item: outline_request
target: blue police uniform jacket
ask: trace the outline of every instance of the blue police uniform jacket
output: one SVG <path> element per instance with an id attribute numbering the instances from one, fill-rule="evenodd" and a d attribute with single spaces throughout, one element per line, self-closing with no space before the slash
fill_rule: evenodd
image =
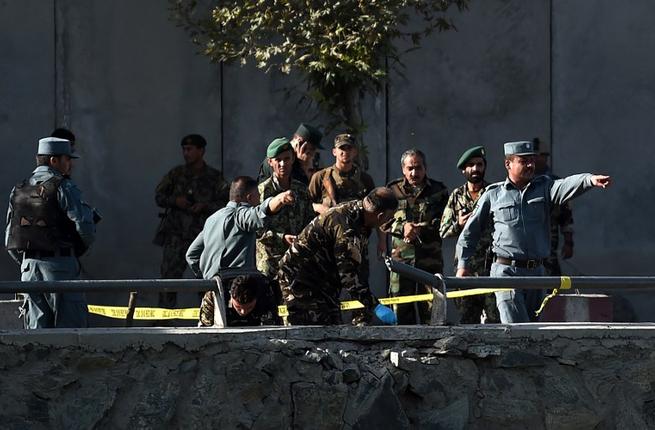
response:
<path id="1" fill-rule="evenodd" d="M 573 175 L 562 179 L 554 179 L 548 176 L 539 176 L 532 179 L 524 189 L 520 190 L 508 179 L 488 186 L 486 191 L 481 197 L 457 241 L 458 268 L 466 268 L 468 260 L 474 255 L 477 243 L 487 223 L 492 221 L 494 229 L 492 250 L 496 256 L 518 260 L 544 259 L 550 255 L 550 211 L 553 204 L 560 205 L 594 187 L 591 181 L 591 173 Z"/>

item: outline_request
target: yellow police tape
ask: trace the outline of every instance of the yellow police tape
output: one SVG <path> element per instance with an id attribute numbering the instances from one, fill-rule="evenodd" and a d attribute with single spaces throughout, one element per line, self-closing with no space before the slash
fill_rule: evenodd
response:
<path id="1" fill-rule="evenodd" d="M 565 290 L 570 289 L 572 282 L 570 277 L 566 276 L 560 276 L 560 287 L 553 289 L 552 293 L 546 296 L 543 300 L 538 310 L 535 311 L 535 316 L 539 316 L 546 306 L 549 301 L 553 298 L 558 295 L 560 289 Z"/>
<path id="2" fill-rule="evenodd" d="M 133 318 L 135 320 L 166 320 L 173 319 L 196 320 L 199 318 L 199 308 L 174 309 L 143 307 L 136 307 Z M 128 311 L 128 307 L 107 306 L 95 305 L 88 305 L 89 313 L 116 319 L 126 319 Z M 384 305 L 393 305 L 410 303 L 422 301 L 430 301 L 434 298 L 432 293 L 424 294 L 384 298 L 380 298 L 379 302 Z M 511 291 L 511 289 L 492 289 L 479 288 L 473 289 L 447 292 L 447 299 L 493 293 L 499 291 Z M 341 302 L 341 310 L 350 310 L 359 309 L 364 307 L 362 303 L 356 300 Z M 277 307 L 279 316 L 288 316 L 286 305 L 282 305 Z M 570 289 L 570 277 L 567 281 Z"/>
<path id="3" fill-rule="evenodd" d="M 199 308 L 173 309 L 141 307 L 136 307 L 133 318 L 135 320 L 159 320 L 178 319 L 197 320 L 199 317 Z M 88 305 L 88 311 L 90 313 L 116 319 L 126 319 L 128 311 L 128 307 L 103 306 L 95 305 Z"/>

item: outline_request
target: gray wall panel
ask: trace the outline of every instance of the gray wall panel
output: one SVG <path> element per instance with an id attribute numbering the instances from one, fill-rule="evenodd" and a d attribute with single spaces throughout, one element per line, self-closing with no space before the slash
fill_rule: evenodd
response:
<path id="1" fill-rule="evenodd" d="M 75 176 L 87 198 L 102 211 L 105 219 L 99 226 L 98 242 L 85 262 L 89 276 L 96 278 L 132 278 L 157 276 L 161 250 L 150 244 L 158 221 L 154 197 L 154 188 L 163 175 L 172 167 L 183 162 L 179 143 L 183 134 L 202 133 L 208 140 L 207 159 L 210 164 L 220 168 L 220 103 L 218 67 L 197 54 L 184 33 L 171 23 L 164 3 L 154 0 L 144 2 L 58 1 L 66 63 L 63 67 L 67 84 L 65 99 L 70 100 L 70 125 L 79 138 L 82 155 Z"/>
<path id="2" fill-rule="evenodd" d="M 54 32 L 53 3 L 49 1 L 31 0 L 27 1 L 0 1 L 0 84 L 0 138 L 4 161 L 0 170 L 0 208 L 4 220 L 7 206 L 7 198 L 13 185 L 30 174 L 33 169 L 38 137 L 51 132 L 54 124 Z M 17 279 L 19 275 L 19 268 L 4 252 L 0 252 L 0 279 Z"/>
<path id="3" fill-rule="evenodd" d="M 654 205 L 649 197 L 653 192 L 651 160 L 655 154 L 655 150 L 650 143 L 655 132 L 653 117 L 655 109 L 655 64 L 652 54 L 655 43 L 655 28 L 652 24 L 655 16 L 655 3 L 645 0 L 636 0 L 619 5 L 610 1 L 590 1 L 582 2 L 554 1 L 553 37 L 554 133 L 554 154 L 557 173 L 564 174 L 581 171 L 606 172 L 615 176 L 615 186 L 604 192 L 593 192 L 574 203 L 576 226 L 576 255 L 574 262 L 583 274 L 652 274 L 651 258 L 655 251 L 655 228 L 650 215 Z"/>

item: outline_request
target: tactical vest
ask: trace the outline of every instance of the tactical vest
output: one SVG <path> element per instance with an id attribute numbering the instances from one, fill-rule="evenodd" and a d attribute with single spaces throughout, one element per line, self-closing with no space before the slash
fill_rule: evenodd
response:
<path id="1" fill-rule="evenodd" d="M 323 192 L 324 204 L 328 203 L 327 206 L 335 206 L 346 201 L 362 199 L 367 195 L 367 191 L 363 187 L 362 177 L 361 172 L 357 166 L 353 167 L 354 171 L 350 172 L 345 178 L 341 176 L 338 170 L 335 166 L 326 167 L 326 172 L 323 181 Z M 355 184 L 359 185 L 358 189 L 354 189 L 349 187 L 344 188 L 344 184 L 347 180 L 350 185 Z M 325 201 L 329 199 L 329 203 Z"/>
<path id="2" fill-rule="evenodd" d="M 54 251 L 66 247 L 74 247 L 80 240 L 74 224 L 59 207 L 57 192 L 63 178 L 54 177 L 46 181 L 31 186 L 28 179 L 16 185 L 11 203 L 13 207 L 7 244 L 7 249 L 14 250 Z"/>

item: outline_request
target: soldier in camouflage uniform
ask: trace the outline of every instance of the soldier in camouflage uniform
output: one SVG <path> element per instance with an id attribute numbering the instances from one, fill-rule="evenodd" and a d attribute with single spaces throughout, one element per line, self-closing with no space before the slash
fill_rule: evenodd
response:
<path id="1" fill-rule="evenodd" d="M 402 177 L 391 182 L 387 185 L 394 193 L 399 203 L 391 228 L 391 258 L 432 273 L 441 273 L 443 269 L 443 260 L 441 248 L 441 239 L 438 232 L 438 223 L 448 198 L 448 190 L 444 184 L 427 177 L 425 155 L 417 149 L 411 149 L 404 152 L 401 157 Z M 430 302 L 417 302 L 408 304 L 393 305 L 400 324 L 428 324 L 430 320 Z M 394 297 L 420 294 L 424 294 L 430 290 L 411 280 L 400 277 L 397 273 L 390 273 L 390 295 Z"/>
<path id="2" fill-rule="evenodd" d="M 560 233 L 564 239 L 564 243 L 561 252 L 562 259 L 570 259 L 573 255 L 573 216 L 569 201 L 561 205 L 553 205 L 551 209 L 551 252 L 549 257 L 545 259 L 543 263 L 546 276 L 559 276 L 562 274 L 558 257 Z M 545 175 L 558 180 L 560 178 L 552 174 L 548 161 L 550 154 L 550 147 L 546 142 L 542 142 L 538 137 L 533 140 L 535 149 L 538 153 L 535 164 L 535 175 Z"/>
<path id="3" fill-rule="evenodd" d="M 318 166 L 320 154 L 317 150 L 324 149 L 320 142 L 323 136 L 319 130 L 309 124 L 301 123 L 291 139 L 290 143 L 293 149 L 295 157 L 291 169 L 291 177 L 296 180 L 301 182 L 306 186 L 308 185 L 311 177 Z M 258 182 L 260 183 L 271 177 L 273 173 L 272 169 L 268 162 L 268 156 L 261 164 L 258 177 Z"/>
<path id="4" fill-rule="evenodd" d="M 161 266 L 161 277 L 167 279 L 182 278 L 187 265 L 185 258 L 185 254 L 191 243 L 201 231 L 208 216 L 227 204 L 229 188 L 221 172 L 207 165 L 204 160 L 206 141 L 201 135 L 193 134 L 183 138 L 181 143 L 185 164 L 174 168 L 166 174 L 156 188 L 155 199 L 158 206 L 165 208 L 154 243 L 163 247 L 163 258 Z M 176 304 L 176 293 L 159 293 L 159 306 L 173 308 Z"/>
<path id="5" fill-rule="evenodd" d="M 458 237 L 474 208 L 477 201 L 484 192 L 488 184 L 484 179 L 486 166 L 485 149 L 481 146 L 476 146 L 464 152 L 457 163 L 457 167 L 465 177 L 467 182 L 454 190 L 450 196 L 442 217 L 439 232 L 441 238 Z M 479 324 L 484 310 L 487 323 L 496 323 L 500 322 L 494 294 L 487 294 L 455 299 L 455 303 L 461 315 L 460 324 Z M 490 269 L 492 262 L 491 248 L 493 228 L 493 223 L 488 223 L 485 231 L 477 245 L 475 255 L 469 260 L 473 276 L 489 276 Z M 457 267 L 457 259 L 455 255 L 455 267 Z"/>
<path id="6" fill-rule="evenodd" d="M 351 298 L 359 301 L 365 306 L 363 310 L 354 311 L 352 323 L 356 325 L 365 324 L 370 321 L 373 312 L 384 320 L 379 311 L 394 315 L 391 310 L 379 304 L 370 291 L 368 283 L 368 267 L 362 264 L 364 251 L 367 247 L 370 229 L 376 228 L 391 219 L 397 206 L 397 200 L 389 189 L 382 187 L 374 189 L 365 199 L 351 201 L 340 205 L 313 219 L 287 251 L 281 261 L 278 279 L 283 298 L 289 312 L 288 321 L 291 325 L 316 324 L 331 325 L 342 323 L 339 298 L 343 287 L 347 290 Z"/>
<path id="7" fill-rule="evenodd" d="M 291 206 L 286 206 L 274 217 L 270 221 L 266 229 L 259 232 L 256 247 L 257 269 L 273 281 L 277 276 L 279 261 L 300 232 L 314 217 L 314 212 L 305 185 L 291 176 L 294 159 L 293 150 L 288 139 L 284 138 L 277 138 L 267 148 L 267 156 L 273 175 L 258 186 L 261 202 L 284 191 L 291 190 L 295 195 L 295 204 Z"/>
<path id="8" fill-rule="evenodd" d="M 321 170 L 313 175 L 309 185 L 309 196 L 313 203 L 314 210 L 319 214 L 325 213 L 328 209 L 346 201 L 363 199 L 374 187 L 373 178 L 354 163 L 358 154 L 358 150 L 354 136 L 350 134 L 340 134 L 335 137 L 333 152 L 336 161 L 334 165 Z"/>

